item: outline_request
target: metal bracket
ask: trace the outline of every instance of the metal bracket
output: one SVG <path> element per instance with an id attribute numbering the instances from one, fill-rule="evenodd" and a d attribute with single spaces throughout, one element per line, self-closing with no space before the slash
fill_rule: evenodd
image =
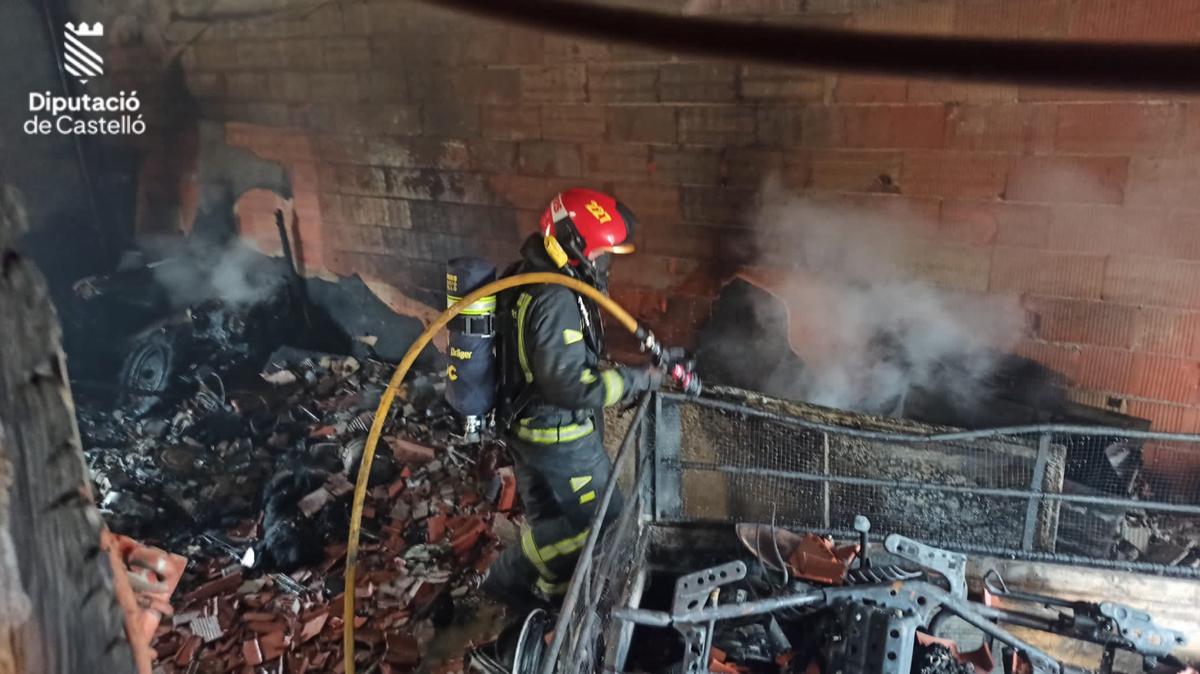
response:
<path id="1" fill-rule="evenodd" d="M 885 548 L 888 552 L 941 574 L 948 581 L 951 594 L 961 599 L 967 599 L 967 586 L 965 574 L 967 559 L 965 554 L 953 552 L 927 545 L 898 534 L 891 534 L 885 540 Z"/>
<path id="2" fill-rule="evenodd" d="M 851 569 L 847 571 L 846 584 L 851 585 L 883 584 L 898 581 L 910 581 L 923 579 L 926 574 L 922 571 L 909 571 L 895 565 L 877 565 L 863 569 Z"/>
<path id="3" fill-rule="evenodd" d="M 923 591 L 931 586 L 923 582 L 905 582 L 901 581 L 883 585 L 847 586 L 838 589 L 836 597 L 830 603 L 854 602 L 867 604 L 886 609 L 893 614 L 916 617 L 920 625 L 927 625 L 940 607 L 940 601 L 930 593 Z"/>
<path id="4" fill-rule="evenodd" d="M 679 577 L 676 582 L 675 596 L 672 607 L 672 613 L 678 614 L 698 608 L 702 605 L 704 600 L 714 588 L 744 579 L 747 573 L 747 567 L 743 561 L 735 561 L 713 567 Z"/>
<path id="5" fill-rule="evenodd" d="M 828 671 L 839 672 L 843 674 L 908 674 L 911 668 L 918 619 L 912 614 L 904 614 L 895 610 L 854 602 L 847 602 L 841 605 L 838 616 L 843 632 L 840 639 L 830 646 Z"/>
<path id="6" fill-rule="evenodd" d="M 735 561 L 681 576 L 677 579 L 671 613 L 677 615 L 705 607 L 713 593 L 723 585 L 743 580 L 748 572 L 744 562 Z M 676 622 L 674 626 L 683 636 L 685 642 L 683 666 L 685 674 L 695 674 L 708 671 L 714 624 Z"/>
<path id="7" fill-rule="evenodd" d="M 1110 619 L 1123 637 L 1130 642 L 1137 652 L 1145 656 L 1159 657 L 1170 655 L 1172 651 L 1187 644 L 1188 639 L 1183 633 L 1156 625 L 1149 613 L 1127 606 L 1111 602 L 1101 602 L 1098 608 L 1100 614 Z"/>

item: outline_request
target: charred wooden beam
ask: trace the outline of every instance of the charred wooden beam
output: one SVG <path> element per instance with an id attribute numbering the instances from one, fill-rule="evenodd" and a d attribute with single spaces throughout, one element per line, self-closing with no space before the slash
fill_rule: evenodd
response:
<path id="1" fill-rule="evenodd" d="M 0 361 L 0 425 L 6 432 L 0 447 L 0 460 L 12 467 L 11 479 L 0 479 L 0 602 L 22 595 L 27 599 L 28 612 L 0 612 L 0 671 L 60 674 L 90 671 L 119 673 L 134 671 L 133 657 L 124 631 L 123 615 L 112 592 L 112 572 L 107 556 L 99 553 L 101 519 L 94 506 L 87 470 L 82 457 L 60 340 L 60 327 L 41 272 L 15 250 L 16 241 L 27 225 L 15 191 L 0 182 L 0 343 L 4 343 L 4 356 Z M 5 535 L 10 535 L 14 546 L 5 553 Z"/>

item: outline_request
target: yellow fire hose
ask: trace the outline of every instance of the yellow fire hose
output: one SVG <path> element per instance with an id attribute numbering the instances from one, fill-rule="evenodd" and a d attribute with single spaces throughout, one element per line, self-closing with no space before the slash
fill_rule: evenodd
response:
<path id="1" fill-rule="evenodd" d="M 355 578 L 362 512 L 372 463 L 385 421 L 399 387 L 417 357 L 438 331 L 463 310 L 483 298 L 514 287 L 537 284 L 555 284 L 564 286 L 595 301 L 651 349 L 658 348 L 651 334 L 640 327 L 635 318 L 604 294 L 587 284 L 559 273 L 539 272 L 516 275 L 492 282 L 469 294 L 438 316 L 414 342 L 395 369 L 380 399 L 364 448 L 354 490 L 348 540 L 345 577 L 343 621 L 344 643 L 344 668 L 346 674 L 355 674 L 354 654 Z"/>

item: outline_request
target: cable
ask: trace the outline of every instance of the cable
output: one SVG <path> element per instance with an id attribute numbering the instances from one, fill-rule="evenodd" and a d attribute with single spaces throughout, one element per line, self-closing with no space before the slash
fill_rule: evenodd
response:
<path id="1" fill-rule="evenodd" d="M 1022 39 L 1009 40 L 843 30 L 670 15 L 659 12 L 611 7 L 573 0 L 422 0 L 433 5 L 552 31 L 593 38 L 607 43 L 622 42 L 693 54 L 832 70 L 987 81 L 1031 83 L 1052 85 L 1187 91 L 1200 88 L 1194 65 L 1200 62 L 1200 46 L 1190 43 L 1158 44 L 1081 42 Z"/>
<path id="2" fill-rule="evenodd" d="M 657 344 L 651 334 L 639 325 L 636 319 L 610 298 L 591 286 L 578 280 L 554 272 L 539 272 L 512 276 L 489 283 L 472 292 L 439 315 L 412 344 L 394 371 L 382 395 L 366 440 L 354 491 L 349 531 L 346 564 L 343 613 L 344 663 L 345 674 L 355 674 L 354 653 L 355 579 L 362 512 L 374 455 L 385 423 L 396 393 L 415 360 L 436 334 L 462 311 L 484 297 L 519 286 L 539 284 L 554 284 L 564 286 L 595 301 L 649 348 L 657 350 Z"/>

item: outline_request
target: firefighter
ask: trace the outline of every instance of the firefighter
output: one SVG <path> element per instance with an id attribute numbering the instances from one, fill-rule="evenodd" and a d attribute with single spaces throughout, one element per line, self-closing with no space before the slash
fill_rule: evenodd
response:
<path id="1" fill-rule="evenodd" d="M 664 378 L 657 367 L 604 366 L 599 362 L 604 351 L 602 323 L 595 303 L 562 286 L 548 284 L 520 287 L 500 298 L 500 370 L 502 378 L 500 416 L 514 460 L 519 492 L 527 519 L 518 544 L 509 546 L 489 570 L 481 589 L 514 610 L 523 612 L 560 598 L 566 589 L 612 467 L 603 445 L 603 407 L 633 403 L 641 393 L 658 387 Z M 530 236 L 521 248 L 521 260 L 509 273 L 557 271 L 580 279 L 606 293 L 611 256 L 633 252 L 632 235 L 636 220 L 629 209 L 609 195 L 586 189 L 570 189 L 556 195 L 540 220 L 540 231 Z M 619 491 L 606 513 L 606 524 L 622 509 Z"/>

